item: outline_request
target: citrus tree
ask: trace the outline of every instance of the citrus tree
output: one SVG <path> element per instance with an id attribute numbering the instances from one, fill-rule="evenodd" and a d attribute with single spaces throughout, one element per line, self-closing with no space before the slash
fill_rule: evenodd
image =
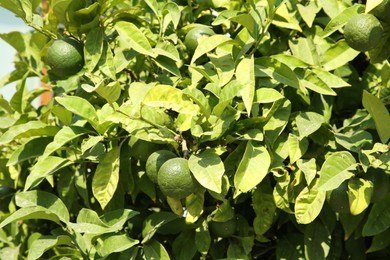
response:
<path id="1" fill-rule="evenodd" d="M 1 0 L 0 6 L 9 10 L 31 27 L 31 31 L 0 34 L 0 38 L 16 49 L 15 70 L 0 80 L 0 86 L 15 82 L 15 92 L 10 101 L 0 97 L 0 259 L 341 259 L 388 258 L 390 241 L 390 182 L 390 113 L 389 17 L 390 1 L 370 0 L 365 4 L 350 0 L 305 1 L 257 0 L 240 1 L 210 0 L 167 1 L 163 0 L 46 0 Z M 28 77 L 38 77 L 51 88 L 27 89 Z M 53 97 L 49 104 L 36 107 L 31 102 L 45 92 L 50 92 Z"/>

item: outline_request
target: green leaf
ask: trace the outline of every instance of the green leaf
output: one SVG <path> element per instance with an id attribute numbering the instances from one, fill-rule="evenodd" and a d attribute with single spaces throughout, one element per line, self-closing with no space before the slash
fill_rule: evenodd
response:
<path id="1" fill-rule="evenodd" d="M 206 188 L 217 193 L 221 193 L 222 189 L 222 177 L 225 171 L 224 165 L 218 154 L 213 150 L 208 149 L 198 154 L 194 154 L 189 157 L 188 163 L 189 167 L 195 178 L 202 186 Z"/>
<path id="2" fill-rule="evenodd" d="M 121 45 L 129 49 L 133 49 L 139 53 L 142 54 L 153 57 L 156 57 L 149 42 L 144 33 L 134 24 L 129 22 L 124 21 L 120 21 L 115 24 L 115 28 L 119 35 L 119 40 Z"/>
<path id="3" fill-rule="evenodd" d="M 168 253 L 163 245 L 156 240 L 152 240 L 150 241 L 149 241 L 143 245 L 144 252 L 146 259 L 153 259 L 170 260 L 169 254 Z"/>
<path id="4" fill-rule="evenodd" d="M 4 133 L 0 136 L 0 145 L 4 145 L 9 143 L 14 140 L 20 138 L 24 138 L 36 136 L 42 137 L 45 136 L 53 136 L 57 133 L 59 129 L 57 127 L 53 126 L 46 125 L 46 124 L 40 121 L 30 121 L 28 122 L 23 124 L 15 125 L 11 127 Z"/>
<path id="5" fill-rule="evenodd" d="M 72 239 L 70 236 L 64 235 L 61 235 L 57 236 L 42 236 L 32 242 L 31 246 L 29 247 L 27 259 L 30 260 L 40 259 L 43 254 L 47 251 L 57 246 L 62 246 L 66 245 L 68 246 L 72 246 Z"/>
<path id="6" fill-rule="evenodd" d="M 308 225 L 305 230 L 304 235 L 304 243 L 305 253 L 306 259 L 326 259 L 329 253 L 331 246 L 331 235 L 327 227 L 322 223 L 318 220 L 315 221 Z"/>
<path id="7" fill-rule="evenodd" d="M 291 164 L 295 162 L 303 156 L 306 152 L 309 146 L 309 142 L 307 138 L 305 138 L 301 139 L 296 136 L 292 134 L 289 134 L 288 139 L 288 148 L 290 160 Z"/>
<path id="8" fill-rule="evenodd" d="M 40 160 L 42 160 L 53 153 L 54 152 L 62 148 L 69 142 L 85 134 L 89 133 L 91 132 L 87 129 L 77 126 L 64 126 L 61 130 L 60 129 L 54 137 L 54 140 L 47 146 Z"/>
<path id="9" fill-rule="evenodd" d="M 323 69 L 314 67 L 310 70 L 321 79 L 325 84 L 331 88 L 335 88 L 350 87 L 351 85 L 343 80 L 342 78 L 331 73 Z"/>
<path id="10" fill-rule="evenodd" d="M 386 107 L 382 102 L 380 99 L 375 96 L 364 90 L 363 93 L 363 105 L 367 110 L 370 114 L 374 120 L 376 127 L 377 131 L 382 142 L 383 143 L 387 143 L 387 142 L 390 138 L 390 124 L 387 122 L 390 122 L 390 114 Z"/>
<path id="11" fill-rule="evenodd" d="M 255 102 L 258 103 L 272 103 L 278 100 L 283 98 L 284 96 L 276 90 L 275 89 L 267 88 L 259 88 L 261 89 L 257 89 L 255 93 Z"/>
<path id="12" fill-rule="evenodd" d="M 308 224 L 314 221 L 320 213 L 326 198 L 326 192 L 321 190 L 317 190 L 317 183 L 310 188 L 306 186 L 298 195 L 295 202 L 295 216 L 298 223 L 303 224 Z"/>
<path id="13" fill-rule="evenodd" d="M 120 147 L 115 147 L 106 154 L 103 159 L 98 165 L 94 174 L 92 181 L 92 191 L 94 196 L 98 201 L 103 210 L 113 197 L 118 185 L 119 179 L 119 163 Z"/>
<path id="14" fill-rule="evenodd" d="M 312 159 L 298 159 L 296 163 L 300 170 L 304 173 L 307 185 L 310 186 L 310 185 L 316 176 L 317 172 L 316 159 L 314 158 L 310 158 Z"/>
<path id="15" fill-rule="evenodd" d="M 89 71 L 93 71 L 96 66 L 99 62 L 101 55 L 102 57 L 103 46 L 103 42 L 104 36 L 103 32 L 101 28 L 94 28 L 87 34 L 85 43 L 84 48 L 84 52 L 85 66 Z"/>
<path id="16" fill-rule="evenodd" d="M 248 141 L 246 147 L 245 152 L 241 161 L 234 176 L 234 184 L 237 190 L 244 193 L 249 191 L 261 182 L 268 173 L 269 167 L 271 163 L 271 159 L 266 148 L 262 146 L 257 146 L 253 145 L 252 141 Z"/>
<path id="17" fill-rule="evenodd" d="M 7 9 L 16 15 L 21 18 L 24 18 L 24 12 L 21 6 L 20 1 L 14 0 L 2 0 L 0 3 L 0 7 L 3 7 Z"/>
<path id="18" fill-rule="evenodd" d="M 354 157 L 349 152 L 345 151 L 340 151 L 334 153 L 327 158 L 323 164 L 320 171 L 320 176 L 318 185 L 318 189 L 325 191 L 336 189 L 343 181 L 348 179 L 355 175 L 351 171 L 356 169 L 356 161 Z"/>
<path id="19" fill-rule="evenodd" d="M 52 221 L 58 224 L 60 223 L 59 217 L 53 213 L 47 211 L 47 209 L 43 207 L 39 206 L 34 206 L 36 207 L 28 207 L 19 209 L 3 220 L 0 224 L 0 228 L 2 228 L 7 225 L 13 222 L 21 220 L 36 219 L 42 219 Z"/>
<path id="20" fill-rule="evenodd" d="M 323 67 L 326 71 L 331 71 L 344 65 L 355 58 L 360 52 L 357 51 L 349 47 L 345 40 L 340 40 L 325 52 L 323 56 L 321 63 Z"/>
<path id="21" fill-rule="evenodd" d="M 64 107 L 68 110 L 72 112 L 72 113 L 81 117 L 85 119 L 97 130 L 99 122 L 99 121 L 95 108 L 86 99 L 76 96 L 64 96 L 62 97 L 56 97 L 55 100 Z"/>
<path id="22" fill-rule="evenodd" d="M 292 106 L 290 101 L 287 99 L 283 99 L 280 101 L 276 101 L 282 103 L 280 106 L 266 124 L 263 128 L 264 133 L 265 137 L 265 141 L 270 145 L 273 146 L 273 144 L 283 131 L 287 124 L 289 120 Z"/>
<path id="23" fill-rule="evenodd" d="M 361 178 L 351 178 L 348 182 L 348 194 L 350 209 L 352 215 L 358 215 L 362 213 L 365 209 L 367 209 L 370 204 L 373 191 L 373 185 L 371 181 L 365 180 Z"/>
<path id="24" fill-rule="evenodd" d="M 309 70 L 307 70 L 305 74 L 305 78 L 300 80 L 301 85 L 304 87 L 316 92 L 320 94 L 327 95 L 335 96 L 337 95 L 335 91 L 328 86 L 322 79 Z"/>
<path id="25" fill-rule="evenodd" d="M 166 70 L 176 76 L 181 77 L 181 74 L 176 62 L 168 57 L 159 55 L 154 59 L 157 65 L 162 68 Z"/>
<path id="26" fill-rule="evenodd" d="M 69 222 L 69 218 L 70 218 L 68 210 L 65 204 L 57 197 L 49 192 L 35 190 L 33 191 L 21 192 L 16 194 L 15 198 L 15 202 L 17 206 L 23 208 L 39 206 L 45 208 L 48 212 L 56 215 L 61 221 L 66 223 Z"/>
<path id="27" fill-rule="evenodd" d="M 81 233 L 97 235 L 102 234 L 116 232 L 122 229 L 127 220 L 131 218 L 137 214 L 137 212 L 132 210 L 126 209 L 119 209 L 114 211 L 106 212 L 103 216 L 99 217 L 95 211 L 88 209 L 84 208 L 79 211 L 77 218 L 77 223 L 68 223 L 68 225 L 74 232 Z"/>
<path id="28" fill-rule="evenodd" d="M 377 235 L 383 232 L 389 228 L 390 226 L 390 207 L 388 206 L 390 202 L 390 196 L 387 196 L 385 199 L 374 204 L 369 214 L 366 222 L 363 227 L 362 234 L 364 236 L 372 236 Z"/>
<path id="29" fill-rule="evenodd" d="M 256 216 L 253 221 L 253 225 L 256 236 L 260 236 L 267 232 L 271 227 L 276 217 L 276 213 L 277 209 L 276 205 L 274 201 L 273 193 L 271 187 L 266 186 L 261 184 L 260 187 L 253 192 L 252 196 L 253 206 Z"/>
<path id="30" fill-rule="evenodd" d="M 327 37 L 332 34 L 338 30 L 342 29 L 347 22 L 355 15 L 364 12 L 364 5 L 361 5 L 357 4 L 343 10 L 343 11 L 336 16 L 332 18 L 326 26 L 323 32 L 322 37 Z"/>
<path id="31" fill-rule="evenodd" d="M 175 239 L 172 246 L 173 252 L 173 253 L 177 258 L 178 259 L 194 259 L 195 253 L 196 255 L 197 250 L 196 246 L 194 242 L 195 238 L 195 234 L 194 230 L 183 231 L 179 236 L 178 235 Z"/>
<path id="32" fill-rule="evenodd" d="M 157 212 L 153 213 L 147 217 L 144 221 L 143 229 L 142 230 L 142 234 L 143 238 L 142 243 L 146 243 L 146 242 L 151 240 L 151 239 L 159 228 L 163 225 L 174 220 L 179 218 L 179 216 L 171 212 L 167 212 L 161 211 L 162 212 Z"/>
<path id="33" fill-rule="evenodd" d="M 367 250 L 366 252 L 369 253 L 376 252 L 381 250 L 384 249 L 390 245 L 390 228 L 378 234 L 373 237 L 372 242 L 370 246 Z"/>
<path id="34" fill-rule="evenodd" d="M 166 31 L 166 28 L 172 23 L 175 30 L 179 24 L 181 16 L 181 10 L 178 5 L 174 2 L 167 2 L 164 6 L 162 10 L 164 10 L 164 16 L 163 25 L 164 23 L 163 29 L 164 27 L 163 31 Z"/>
<path id="35" fill-rule="evenodd" d="M 11 166 L 22 162 L 29 159 L 37 157 L 43 154 L 47 145 L 54 139 L 51 137 L 38 137 L 40 138 L 36 138 L 32 139 L 25 143 L 20 145 L 16 150 L 14 150 L 9 159 L 7 163 L 7 166 Z"/>
<path id="36" fill-rule="evenodd" d="M 255 81 L 254 64 L 254 60 L 252 55 L 250 58 L 245 58 L 240 61 L 237 66 L 236 71 L 235 73 L 237 82 L 241 84 L 241 88 L 239 93 L 240 93 L 244 103 L 249 118 L 251 111 L 255 93 Z"/>
<path id="37" fill-rule="evenodd" d="M 255 39 L 255 40 L 259 38 L 259 27 L 255 20 L 251 14 L 243 13 L 245 14 L 242 14 L 236 15 L 230 18 L 230 21 L 236 22 L 240 24 L 246 28 L 253 39 Z"/>
<path id="38" fill-rule="evenodd" d="M 204 193 L 202 193 L 196 192 L 198 193 L 193 193 L 186 197 L 185 202 L 186 208 L 188 212 L 188 214 L 186 217 L 186 221 L 191 223 L 194 222 L 199 219 L 199 218 L 203 212 L 204 202 Z M 191 219 L 191 221 L 188 220 Z"/>
<path id="39" fill-rule="evenodd" d="M 39 160 L 31 169 L 30 173 L 27 177 L 24 189 L 24 191 L 35 187 L 40 184 L 43 180 L 59 170 L 63 168 L 72 164 L 73 163 L 66 158 L 65 158 L 54 156 L 48 156 L 43 160 Z"/>
<path id="40" fill-rule="evenodd" d="M 219 46 L 223 44 L 234 43 L 234 40 L 231 40 L 231 38 L 225 35 L 224 35 L 216 34 L 218 35 L 213 35 L 209 37 L 205 37 L 200 39 L 199 43 L 193 55 L 191 60 L 191 64 L 194 64 L 196 60 L 202 56 L 203 55 L 211 51 Z"/>
<path id="41" fill-rule="evenodd" d="M 301 112 L 296 118 L 296 123 L 298 128 L 299 136 L 301 139 L 308 136 L 318 130 L 324 122 L 324 117 L 321 115 L 314 112 Z"/>
<path id="42" fill-rule="evenodd" d="M 195 231 L 195 243 L 197 250 L 203 254 L 207 254 L 209 250 L 211 243 L 211 238 L 210 233 L 208 229 L 207 221 L 205 220 L 204 220 Z"/>
<path id="43" fill-rule="evenodd" d="M 340 133 L 336 133 L 334 134 L 335 140 L 338 144 L 349 150 L 353 152 L 359 153 L 360 152 L 362 148 L 366 148 L 372 145 L 373 141 L 373 137 L 372 136 L 369 132 L 365 131 L 352 131 L 344 134 Z"/>
<path id="44" fill-rule="evenodd" d="M 107 256 L 115 252 L 122 252 L 138 244 L 140 242 L 137 240 L 129 237 L 125 234 L 120 234 L 122 235 L 112 235 L 103 238 L 100 245 L 97 249 L 97 252 L 101 258 L 102 257 Z"/>
<path id="45" fill-rule="evenodd" d="M 289 40 L 289 46 L 292 52 L 293 56 L 293 57 L 297 58 L 306 64 L 314 65 L 318 65 L 319 63 L 319 56 L 317 52 L 316 46 L 313 41 L 313 39 L 309 38 L 299 37 L 301 38 L 293 39 Z M 300 68 L 302 65 L 301 63 Z"/>
<path id="46" fill-rule="evenodd" d="M 256 77 L 269 77 L 279 82 L 288 86 L 291 86 L 298 89 L 300 88 L 300 84 L 298 79 L 296 75 L 288 66 L 273 58 L 267 57 L 255 58 L 255 71 Z"/>
<path id="47" fill-rule="evenodd" d="M 174 87 L 166 85 L 156 85 L 147 92 L 143 100 L 143 104 L 154 107 L 163 107 L 167 109 L 171 109 L 179 113 L 191 115 L 195 116 L 199 112 L 199 107 L 192 102 L 184 95 L 182 91 Z"/>
<path id="48" fill-rule="evenodd" d="M 301 233 L 291 232 L 287 232 L 287 234 L 279 239 L 279 240 L 276 247 L 276 259 L 288 259 L 303 260 L 305 259 L 304 250 L 304 239 L 302 234 Z"/>

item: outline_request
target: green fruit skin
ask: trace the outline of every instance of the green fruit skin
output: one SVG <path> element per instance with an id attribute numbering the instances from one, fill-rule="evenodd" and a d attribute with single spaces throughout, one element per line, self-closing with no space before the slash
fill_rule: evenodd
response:
<path id="1" fill-rule="evenodd" d="M 51 68 L 51 72 L 57 76 L 61 78 L 65 78 L 75 74 L 81 70 L 84 65 L 84 60 L 83 47 L 80 43 L 75 40 L 71 38 L 62 38 L 54 41 L 47 51 L 47 62 Z"/>
<path id="2" fill-rule="evenodd" d="M 371 181 L 373 184 L 373 192 L 371 198 L 371 202 L 373 203 L 378 202 L 382 200 L 386 197 L 390 190 L 390 180 L 387 174 L 383 171 L 379 169 L 371 168 L 369 168 L 366 174 L 366 175 L 365 179 Z"/>
<path id="3" fill-rule="evenodd" d="M 146 162 L 146 173 L 149 178 L 152 182 L 157 183 L 157 175 L 159 170 L 164 163 L 168 160 L 177 157 L 174 153 L 168 150 L 158 150 L 160 151 L 153 152 L 148 158 Z"/>
<path id="4" fill-rule="evenodd" d="M 208 37 L 214 35 L 215 35 L 214 31 L 211 29 L 205 26 L 197 26 L 189 31 L 186 35 L 185 39 L 184 40 L 185 45 L 190 52 L 194 52 L 198 45 L 198 42 L 201 37 L 208 36 Z"/>
<path id="5" fill-rule="evenodd" d="M 369 50 L 375 48 L 380 41 L 383 34 L 383 28 L 379 20 L 374 16 L 370 14 L 359 14 L 352 17 L 346 24 L 344 28 L 344 36 L 346 41 L 350 47 L 358 51 L 364 52 Z"/>
<path id="6" fill-rule="evenodd" d="M 348 193 L 348 180 L 347 180 L 342 183 L 341 183 L 339 187 L 327 193 L 327 200 L 332 210 L 339 213 L 350 213 L 350 209 Z"/>
<path id="7" fill-rule="evenodd" d="M 238 218 L 234 217 L 229 220 L 224 222 L 219 222 L 213 221 L 209 222 L 209 228 L 212 234 L 216 237 L 220 237 L 225 238 L 230 237 L 236 232 L 237 228 L 237 219 Z"/>
<path id="8" fill-rule="evenodd" d="M 174 158 L 165 162 L 160 168 L 157 175 L 157 183 L 159 187 L 163 194 L 169 197 L 176 199 L 182 199 L 188 196 L 194 192 L 197 186 L 197 182 L 196 181 L 189 169 L 187 160 L 183 158 Z"/>

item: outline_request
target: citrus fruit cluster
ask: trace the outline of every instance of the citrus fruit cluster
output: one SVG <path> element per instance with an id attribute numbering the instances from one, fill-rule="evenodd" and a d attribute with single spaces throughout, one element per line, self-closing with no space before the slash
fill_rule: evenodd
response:
<path id="1" fill-rule="evenodd" d="M 49 47 L 47 51 L 47 62 L 50 67 L 53 74 L 60 78 L 66 78 L 70 76 L 75 74 L 81 70 L 84 65 L 83 45 L 76 40 L 72 38 L 63 38 L 54 41 Z"/>
<path id="2" fill-rule="evenodd" d="M 197 183 L 190 170 L 186 159 L 178 157 L 172 152 L 168 150 L 159 150 L 152 153 L 148 158 L 146 162 L 146 173 L 150 180 L 157 184 L 163 194 L 169 197 L 176 199 L 182 199 L 188 196 L 196 190 Z"/>

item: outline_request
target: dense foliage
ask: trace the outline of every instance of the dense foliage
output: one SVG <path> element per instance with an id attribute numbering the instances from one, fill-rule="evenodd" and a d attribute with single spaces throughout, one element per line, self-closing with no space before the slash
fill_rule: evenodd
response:
<path id="1" fill-rule="evenodd" d="M 16 49 L 15 70 L 0 80 L 0 87 L 16 81 L 16 90 L 11 100 L 0 99 L 0 259 L 246 259 L 341 259 L 388 258 L 390 254 L 390 185 L 388 177 L 390 173 L 390 116 L 388 109 L 390 104 L 389 25 L 381 20 L 384 32 L 377 47 L 364 53 L 352 49 L 344 40 L 343 27 L 355 14 L 369 12 L 384 1 L 368 0 L 366 4 L 345 0 L 251 0 L 246 1 L 206 0 L 171 1 L 159 0 L 49 0 L 43 5 L 40 0 L 0 0 L 0 6 L 11 11 L 33 29 L 27 33 L 15 32 L 0 34 L 1 38 Z M 145 172 L 146 162 L 150 154 L 162 148 L 188 160 L 189 170 L 198 184 L 190 195 L 183 199 L 167 198 Z M 72 76 L 59 77 L 47 63 L 47 50 L 55 41 L 62 38 L 75 40 L 83 46 L 83 68 Z M 48 90 L 54 97 L 49 104 L 34 108 L 32 101 Z M 26 85 L 28 77 L 38 77 L 51 88 L 40 88 L 29 91 Z M 186 39 L 187 32 L 202 26 L 205 33 L 192 33 L 200 39 Z"/>

